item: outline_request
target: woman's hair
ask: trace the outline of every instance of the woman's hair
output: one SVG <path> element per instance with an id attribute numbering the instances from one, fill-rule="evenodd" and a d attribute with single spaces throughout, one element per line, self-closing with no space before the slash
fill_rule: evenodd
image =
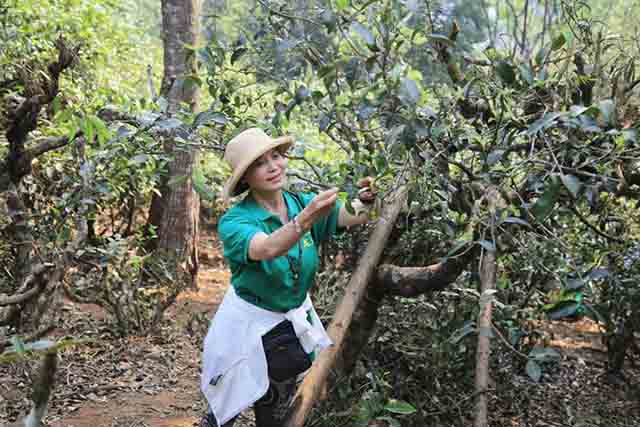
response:
<path id="1" fill-rule="evenodd" d="M 247 182 L 242 179 L 241 179 L 236 186 L 234 193 L 237 195 L 241 194 L 249 190 L 249 186 Z"/>

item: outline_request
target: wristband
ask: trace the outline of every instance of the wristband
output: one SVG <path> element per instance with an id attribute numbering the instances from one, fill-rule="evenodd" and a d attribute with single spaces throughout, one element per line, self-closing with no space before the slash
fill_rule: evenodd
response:
<path id="1" fill-rule="evenodd" d="M 298 234 L 303 234 L 304 230 L 305 231 L 303 227 L 301 225 L 298 220 L 298 215 L 297 215 L 292 218 L 292 222 L 294 225 L 295 229 Z"/>

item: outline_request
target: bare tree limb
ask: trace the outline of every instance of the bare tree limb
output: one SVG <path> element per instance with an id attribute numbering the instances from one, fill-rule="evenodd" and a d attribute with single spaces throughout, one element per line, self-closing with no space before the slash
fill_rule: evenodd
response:
<path id="1" fill-rule="evenodd" d="M 574 204 L 569 204 L 569 209 L 577 216 L 580 221 L 590 229 L 600 236 L 604 238 L 613 242 L 620 243 L 625 243 L 625 240 L 616 237 L 605 233 L 601 231 L 595 226 L 588 221 L 588 219 L 583 216 L 576 208 Z"/>
<path id="2" fill-rule="evenodd" d="M 38 145 L 23 152 L 18 156 L 10 156 L 11 158 L 0 162 L 0 193 L 8 190 L 12 181 L 20 180 L 24 176 L 28 175 L 31 171 L 31 162 L 37 157 L 47 152 L 66 146 L 81 134 L 76 134 L 73 138 L 65 137 L 53 137 L 40 140 Z"/>
<path id="3" fill-rule="evenodd" d="M 257 0 L 261 5 L 271 13 L 278 16 L 288 19 L 293 20 L 299 20 L 321 28 L 321 24 L 310 19 L 301 16 L 297 16 L 290 14 L 284 13 L 276 10 L 269 6 L 267 2 L 263 0 Z"/>
<path id="4" fill-rule="evenodd" d="M 66 146 L 80 136 L 80 132 L 71 137 L 55 137 L 45 138 L 39 141 L 38 145 L 34 147 L 27 150 L 26 155 L 30 160 L 32 160 L 41 155 L 49 151 L 55 150 Z"/>
<path id="5" fill-rule="evenodd" d="M 628 93 L 630 93 L 634 88 L 640 84 L 640 79 L 637 80 L 629 84 L 624 90 L 625 94 Z"/>
<path id="6" fill-rule="evenodd" d="M 34 287 L 23 293 L 11 295 L 11 296 L 0 298 L 0 306 L 5 306 L 19 304 L 26 302 L 30 300 L 41 293 L 44 289 L 44 285 L 39 283 L 39 286 Z"/>
<path id="7" fill-rule="evenodd" d="M 299 388 L 285 423 L 286 427 L 302 427 L 307 416 L 320 395 L 344 342 L 345 335 L 351 323 L 355 309 L 364 295 L 371 278 L 375 271 L 379 259 L 401 209 L 406 202 L 408 190 L 404 185 L 398 188 L 391 204 L 386 207 L 371 237 L 357 269 L 352 276 L 346 290 L 345 295 L 339 306 L 327 331 L 335 344 L 322 352 Z"/>
<path id="8" fill-rule="evenodd" d="M 61 36 L 55 43 L 58 50 L 58 57 L 56 61 L 49 64 L 47 68 L 48 77 L 43 83 L 31 82 L 27 85 L 26 96 L 24 101 L 15 111 L 10 114 L 11 122 L 6 133 L 8 139 L 12 146 L 12 152 L 18 155 L 22 153 L 14 151 L 21 149 L 29 133 L 36 128 L 38 116 L 43 106 L 51 102 L 57 96 L 59 88 L 59 78 L 63 71 L 73 65 L 77 59 L 79 51 L 79 46 L 73 47 L 69 47 L 64 39 Z"/>
<path id="9" fill-rule="evenodd" d="M 147 77 L 150 96 L 153 102 L 156 102 L 158 98 L 153 80 L 152 64 L 148 64 L 147 67 Z"/>
<path id="10" fill-rule="evenodd" d="M 48 402 L 55 383 L 55 376 L 57 369 L 57 350 L 46 354 L 42 363 L 39 374 L 34 382 L 33 391 L 33 407 L 30 413 L 24 422 L 25 427 L 36 427 L 40 426 L 42 420 L 46 414 Z"/>
<path id="11" fill-rule="evenodd" d="M 488 427 L 487 414 L 488 397 L 484 391 L 488 390 L 489 376 L 490 339 L 492 328 L 492 299 L 496 284 L 496 250 L 483 250 L 480 260 L 480 279 L 481 283 L 480 296 L 480 311 L 478 317 L 478 341 L 476 355 L 475 386 L 475 391 L 478 395 L 476 401 L 476 412 L 474 418 L 474 427 Z M 489 232 L 492 239 L 495 243 L 495 214 L 499 191 L 493 187 L 487 195 L 489 208 L 490 224 Z"/>
<path id="12" fill-rule="evenodd" d="M 21 103 L 13 110 L 8 112 L 9 123 L 7 127 L 6 137 L 9 142 L 9 152 L 6 158 L 0 162 L 0 192 L 8 189 L 11 182 L 18 183 L 25 176 L 31 173 L 31 163 L 34 154 L 39 155 L 54 148 L 63 141 L 49 141 L 45 144 L 37 147 L 31 153 L 25 149 L 28 134 L 37 127 L 38 117 L 43 107 L 54 100 L 58 93 L 60 76 L 64 70 L 72 66 L 78 58 L 79 46 L 69 47 L 61 36 L 55 43 L 58 50 L 58 59 L 47 66 L 48 77 L 39 81 L 25 79 L 25 93 Z M 37 72 L 32 75 L 39 75 Z"/>
<path id="13" fill-rule="evenodd" d="M 462 272 L 471 260 L 472 256 L 467 256 L 456 258 L 449 258 L 447 261 L 423 267 L 402 267 L 386 264 L 379 266 L 377 273 L 377 279 L 380 285 L 384 288 L 386 293 L 405 297 L 415 297 L 425 293 L 444 289 L 452 283 Z"/>

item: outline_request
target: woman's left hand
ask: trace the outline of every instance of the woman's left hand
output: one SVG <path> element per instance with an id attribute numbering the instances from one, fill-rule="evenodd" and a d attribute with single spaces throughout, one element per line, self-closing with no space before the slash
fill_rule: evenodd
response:
<path id="1" fill-rule="evenodd" d="M 369 176 L 361 179 L 356 183 L 360 189 L 358 193 L 358 197 L 361 202 L 365 204 L 370 204 L 374 202 L 376 198 L 376 192 L 374 186 L 373 187 L 374 182 L 374 178 Z"/>

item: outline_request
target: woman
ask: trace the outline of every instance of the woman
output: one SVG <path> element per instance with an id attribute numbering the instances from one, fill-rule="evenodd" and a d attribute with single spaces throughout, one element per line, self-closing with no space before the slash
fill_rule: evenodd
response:
<path id="1" fill-rule="evenodd" d="M 229 142 L 225 151 L 225 160 L 232 166 L 232 174 L 223 191 L 225 201 L 248 190 L 248 195 L 221 218 L 218 229 L 224 248 L 224 256 L 231 269 L 231 285 L 212 322 L 204 344 L 202 382 L 201 386 L 209 405 L 209 413 L 201 422 L 201 427 L 214 426 L 230 427 L 240 412 L 253 404 L 257 427 L 281 426 L 296 388 L 297 378 L 310 367 L 315 353 L 332 344 L 315 311 L 308 296 L 318 265 L 318 248 L 321 242 L 333 236 L 337 229 L 365 223 L 367 219 L 365 202 L 373 201 L 374 195 L 369 191 L 361 192 L 360 200 L 352 202 L 357 214 L 352 216 L 337 200 L 337 189 L 331 189 L 318 194 L 285 192 L 287 161 L 285 152 L 293 143 L 291 136 L 273 139 L 259 129 L 253 128 L 242 132 Z M 365 178 L 360 184 L 365 187 L 371 180 Z"/>

